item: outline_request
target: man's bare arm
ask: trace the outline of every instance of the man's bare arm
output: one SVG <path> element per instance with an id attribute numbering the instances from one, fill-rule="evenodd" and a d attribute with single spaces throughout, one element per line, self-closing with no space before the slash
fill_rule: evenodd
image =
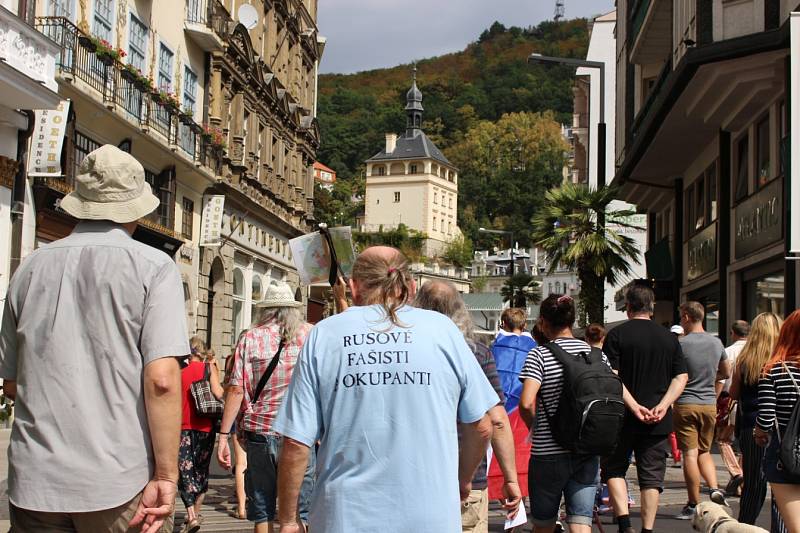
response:
<path id="1" fill-rule="evenodd" d="M 492 435 L 492 424 L 488 415 L 484 415 L 482 418 L 475 422 L 462 424 L 462 431 L 461 446 L 459 458 L 459 480 L 462 501 L 466 499 L 471 488 L 471 482 L 476 470 L 486 453 L 487 447 Z"/>
<path id="2" fill-rule="evenodd" d="M 153 360 L 144 368 L 144 396 L 155 464 L 154 479 L 178 482 L 178 453 L 182 418 L 181 373 L 177 359 L 170 357 Z"/>
<path id="3" fill-rule="evenodd" d="M 278 465 L 278 500 L 280 504 L 278 508 L 279 519 L 281 530 L 291 533 L 299 530 L 298 517 L 298 499 L 311 451 L 309 447 L 288 437 L 284 437 Z"/>
<path id="4" fill-rule="evenodd" d="M 683 392 L 685 387 L 688 382 L 688 373 L 683 373 L 674 377 L 671 381 L 668 389 L 658 404 L 652 409 L 654 422 L 658 422 L 663 419 L 671 405 L 678 399 Z"/>
<path id="5" fill-rule="evenodd" d="M 493 431 L 491 440 L 492 448 L 504 477 L 503 493 L 505 498 L 504 507 L 515 516 L 521 499 L 521 493 L 518 483 L 514 437 L 505 407 L 501 404 L 496 406 L 489 410 L 488 414 L 492 423 Z"/>

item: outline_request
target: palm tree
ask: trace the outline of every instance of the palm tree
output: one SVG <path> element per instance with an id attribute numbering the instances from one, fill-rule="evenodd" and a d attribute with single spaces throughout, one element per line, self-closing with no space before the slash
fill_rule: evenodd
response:
<path id="1" fill-rule="evenodd" d="M 526 309 L 528 304 L 538 304 L 540 300 L 539 283 L 535 281 L 533 276 L 523 272 L 517 273 L 506 281 L 501 290 L 504 302 L 510 302 L 510 306 Z"/>
<path id="2" fill-rule="evenodd" d="M 633 239 L 619 232 L 616 228 L 639 228 L 629 223 L 629 217 L 636 213 L 631 210 L 608 211 L 608 205 L 616 198 L 617 190 L 609 187 L 590 189 L 587 185 L 567 183 L 550 190 L 545 194 L 544 207 L 532 217 L 532 240 L 547 253 L 551 273 L 560 264 L 577 272 L 580 283 L 580 299 L 579 320 L 582 325 L 591 322 L 603 323 L 604 299 L 604 281 L 615 284 L 622 278 L 632 275 L 631 263 L 640 263 L 638 247 Z M 604 214 L 606 224 L 600 223 Z"/>

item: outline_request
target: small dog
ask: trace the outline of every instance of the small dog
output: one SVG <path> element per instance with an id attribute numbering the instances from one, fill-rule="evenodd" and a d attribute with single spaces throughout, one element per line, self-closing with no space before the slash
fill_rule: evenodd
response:
<path id="1" fill-rule="evenodd" d="M 692 522 L 693 528 L 702 533 L 768 533 L 767 531 L 756 526 L 741 523 L 730 516 L 723 506 L 717 504 L 709 501 L 698 503 Z"/>

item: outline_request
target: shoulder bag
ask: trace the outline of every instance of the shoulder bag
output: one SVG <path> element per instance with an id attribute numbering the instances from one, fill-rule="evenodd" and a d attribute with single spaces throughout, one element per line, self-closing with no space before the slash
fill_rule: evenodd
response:
<path id="1" fill-rule="evenodd" d="M 190 386 L 190 391 L 194 401 L 195 410 L 198 415 L 209 418 L 216 419 L 221 418 L 224 410 L 224 403 L 212 394 L 210 382 L 210 364 L 205 362 L 205 369 L 203 379 L 193 382 Z"/>

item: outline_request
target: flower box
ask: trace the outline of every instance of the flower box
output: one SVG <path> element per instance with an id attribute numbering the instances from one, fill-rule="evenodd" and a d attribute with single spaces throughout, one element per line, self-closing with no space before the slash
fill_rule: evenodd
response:
<path id="1" fill-rule="evenodd" d="M 80 35 L 78 38 L 78 43 L 83 47 L 91 52 L 95 52 L 97 49 L 97 44 L 93 39 L 88 36 L 84 35 Z"/>

